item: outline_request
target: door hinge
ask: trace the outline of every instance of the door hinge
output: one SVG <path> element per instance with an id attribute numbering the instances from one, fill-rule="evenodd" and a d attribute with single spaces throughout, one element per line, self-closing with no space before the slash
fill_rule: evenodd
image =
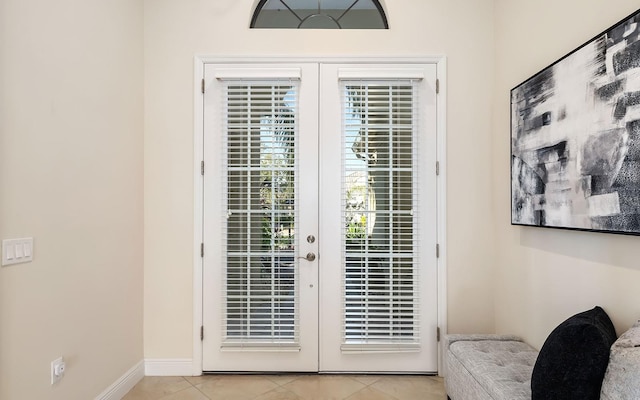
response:
<path id="1" fill-rule="evenodd" d="M 201 81 L 201 91 L 204 95 L 205 91 L 205 82 L 204 77 Z"/>
<path id="2" fill-rule="evenodd" d="M 437 327 L 437 331 L 436 334 L 437 338 L 437 342 L 440 342 L 441 338 L 440 329 L 440 327 Z"/>
<path id="3" fill-rule="evenodd" d="M 204 257 L 204 243 L 201 243 L 201 257 Z"/>
<path id="4" fill-rule="evenodd" d="M 205 164 L 203 160 L 201 163 L 201 175 L 204 175 L 205 168 Z"/>
<path id="5" fill-rule="evenodd" d="M 436 257 L 439 258 L 440 252 L 439 244 L 436 244 Z"/>
<path id="6" fill-rule="evenodd" d="M 440 172 L 440 166 L 439 161 L 436 161 L 436 175 L 439 176 Z"/>
<path id="7" fill-rule="evenodd" d="M 204 338 L 204 328 L 205 327 L 201 326 L 200 332 L 200 336 L 201 342 Z"/>
<path id="8" fill-rule="evenodd" d="M 440 88 L 440 86 L 439 79 L 436 79 L 436 94 L 439 94 Z M 203 92 L 204 94 L 204 91 Z"/>

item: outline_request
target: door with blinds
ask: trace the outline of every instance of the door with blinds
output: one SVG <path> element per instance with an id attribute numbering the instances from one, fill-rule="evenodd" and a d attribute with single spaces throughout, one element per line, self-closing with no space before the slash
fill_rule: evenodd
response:
<path id="1" fill-rule="evenodd" d="M 436 159 L 435 64 L 394 65 L 304 64 L 212 64 L 205 67 L 204 135 L 205 153 L 204 221 L 203 308 L 203 370 L 215 371 L 437 372 L 436 182 L 434 167 Z"/>

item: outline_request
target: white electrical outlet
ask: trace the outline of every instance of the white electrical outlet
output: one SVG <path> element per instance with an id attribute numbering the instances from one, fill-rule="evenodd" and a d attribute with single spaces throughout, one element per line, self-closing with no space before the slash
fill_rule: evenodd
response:
<path id="1" fill-rule="evenodd" d="M 52 385 L 56 383 L 62 379 L 64 375 L 66 367 L 66 365 L 62 357 L 59 358 L 51 362 L 51 383 Z"/>

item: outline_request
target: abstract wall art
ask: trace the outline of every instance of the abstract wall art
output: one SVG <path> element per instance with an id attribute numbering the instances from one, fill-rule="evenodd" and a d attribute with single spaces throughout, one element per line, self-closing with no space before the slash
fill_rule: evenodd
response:
<path id="1" fill-rule="evenodd" d="M 640 14 L 639 10 L 545 69 L 511 90 L 511 224 L 630 234 L 640 235 Z"/>

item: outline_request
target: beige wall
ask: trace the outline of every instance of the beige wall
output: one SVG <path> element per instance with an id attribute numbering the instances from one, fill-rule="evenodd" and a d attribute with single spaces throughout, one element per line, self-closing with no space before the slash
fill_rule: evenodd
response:
<path id="1" fill-rule="evenodd" d="M 142 359 L 143 227 L 143 65 L 142 0 L 1 0 L 0 11 L 0 239 L 33 236 L 35 240 L 35 262 L 0 268 L 0 399 L 92 399 Z M 50 384 L 50 361 L 63 355 L 67 362 L 66 377 L 53 388 Z"/>
<path id="2" fill-rule="evenodd" d="M 61 2 L 4 0 L 0 6 L 0 238 L 34 236 L 37 244 L 34 263 L 0 268 L 0 398 L 92 398 L 142 358 L 142 308 L 144 292 L 144 356 L 148 358 L 192 358 L 193 173 L 193 55 L 413 56 L 443 54 L 448 58 L 447 172 L 448 176 L 448 303 L 449 332 L 514 332 L 539 347 L 550 330 L 565 317 L 599 303 L 610 313 L 619 333 L 640 316 L 640 268 L 634 257 L 638 237 L 514 227 L 509 226 L 509 89 L 636 9 L 626 0 L 576 0 L 531 2 L 522 0 L 386 0 L 390 31 L 250 31 L 247 27 L 254 0 L 144 0 L 144 33 L 142 0 L 65 0 Z M 49 387 L 49 362 L 62 354 L 68 361 L 67 377 L 56 387 Z M 146 104 L 142 109 L 142 79 Z"/>
<path id="3" fill-rule="evenodd" d="M 145 325 L 145 356 L 149 358 L 192 358 L 193 260 L 193 55 L 272 55 L 412 56 L 444 54 L 448 57 L 448 250 L 448 280 L 449 330 L 457 332 L 489 332 L 494 330 L 494 307 L 491 282 L 494 263 L 492 198 L 488 193 L 492 183 L 491 144 L 491 107 L 494 46 L 492 0 L 387 0 L 386 4 L 391 28 L 387 31 L 334 31 L 248 30 L 254 0 L 146 0 L 145 5 Z"/>
<path id="4" fill-rule="evenodd" d="M 493 143 L 494 159 L 493 167 L 495 180 L 493 194 L 497 250 L 495 285 L 496 291 L 496 331 L 520 334 L 534 345 L 540 347 L 551 330 L 559 323 L 574 313 L 600 305 L 609 313 L 619 334 L 640 317 L 640 264 L 638 260 L 640 238 L 598 233 L 564 231 L 510 226 L 509 133 L 509 93 L 510 89 L 636 10 L 640 4 L 626 0 L 562 0 L 543 0 L 535 2 L 520 0 L 496 0 L 496 54 Z"/>

